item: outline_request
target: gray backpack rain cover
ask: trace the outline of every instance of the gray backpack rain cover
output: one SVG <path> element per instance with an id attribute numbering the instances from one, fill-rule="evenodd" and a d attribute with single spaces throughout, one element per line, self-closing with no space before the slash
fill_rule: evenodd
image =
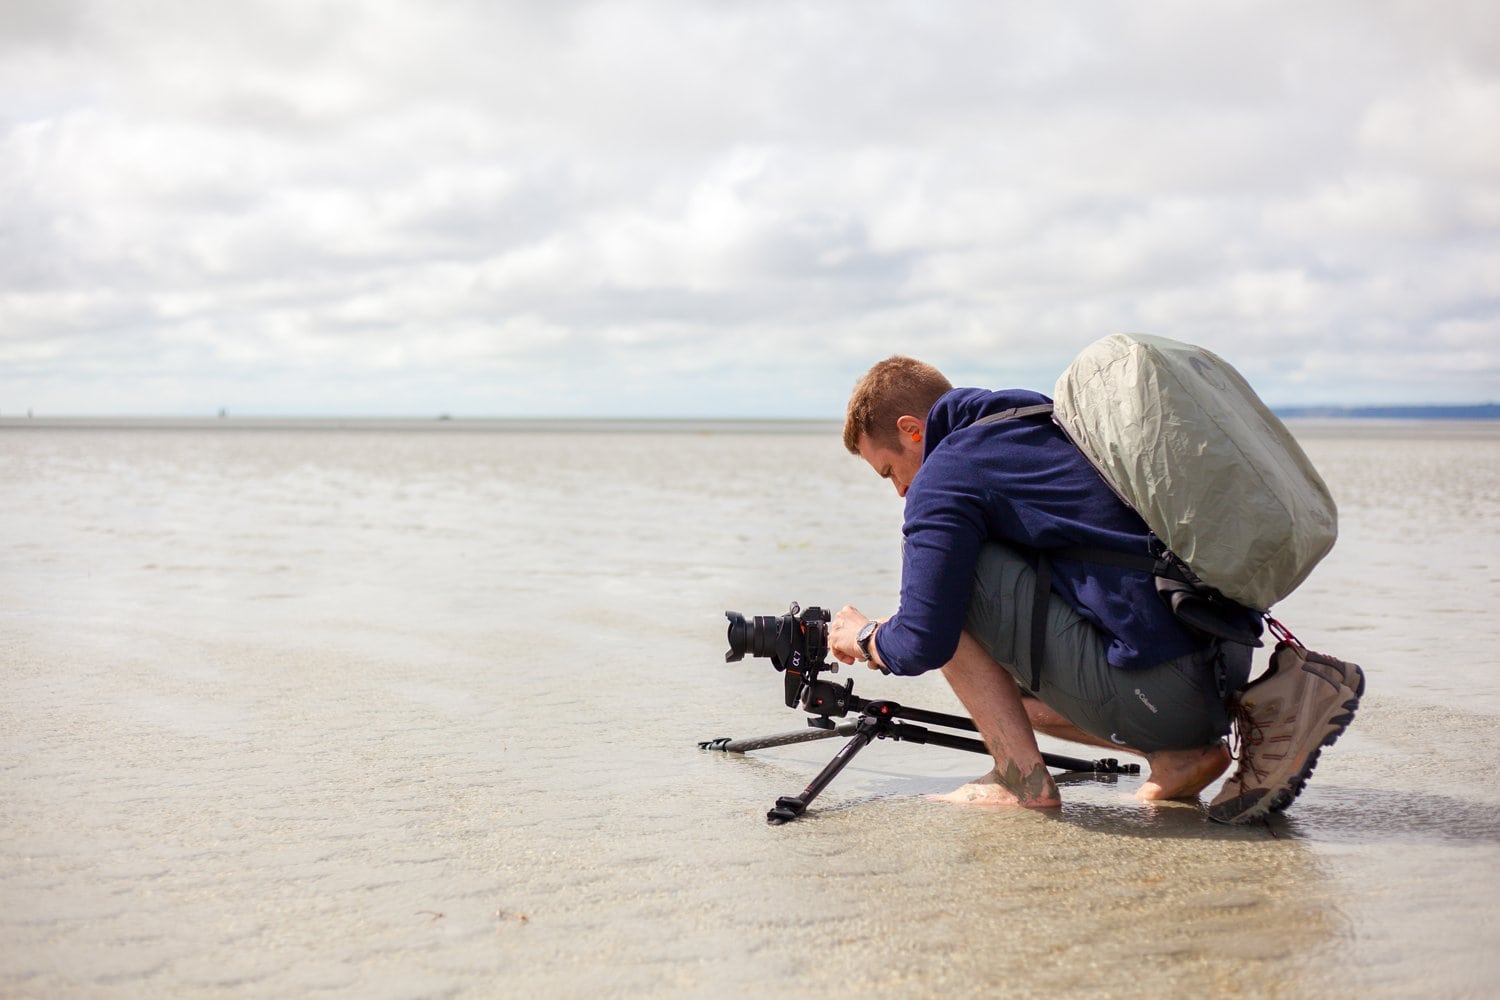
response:
<path id="1" fill-rule="evenodd" d="M 1138 512 L 1161 541 L 1210 586 L 1243 605 L 1263 612 L 1296 588 L 1331 549 L 1337 537 L 1337 508 L 1322 478 L 1279 419 L 1269 411 L 1235 369 L 1207 350 L 1159 337 L 1121 334 L 1106 337 L 1085 348 L 1057 381 L 1054 394 L 1054 418 L 1125 502 Z"/>

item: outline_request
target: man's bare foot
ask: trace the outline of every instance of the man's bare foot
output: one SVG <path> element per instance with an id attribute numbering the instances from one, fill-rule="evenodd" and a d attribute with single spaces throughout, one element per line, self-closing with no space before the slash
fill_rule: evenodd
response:
<path id="1" fill-rule="evenodd" d="M 1147 755 L 1150 771 L 1149 776 L 1137 792 L 1137 797 L 1148 801 L 1194 797 L 1226 771 L 1231 761 L 1227 747 L 1220 744 L 1195 750 L 1167 751 Z"/>
<path id="2" fill-rule="evenodd" d="M 1054 781 L 1044 764 L 1038 764 L 1029 775 L 1022 779 L 1013 764 L 1004 778 L 997 768 L 973 782 L 967 783 L 951 793 L 929 796 L 934 801 L 992 806 L 1022 806 L 1030 808 L 1048 808 L 1061 806 L 1061 801 Z"/>

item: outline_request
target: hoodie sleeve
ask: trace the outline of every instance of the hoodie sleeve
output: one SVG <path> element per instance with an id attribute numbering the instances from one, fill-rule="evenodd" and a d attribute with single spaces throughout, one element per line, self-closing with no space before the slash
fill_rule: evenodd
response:
<path id="1" fill-rule="evenodd" d="M 983 496 L 951 468 L 952 458 L 940 449 L 926 460 L 908 492 L 903 538 L 903 566 L 899 611 L 878 630 L 875 641 L 882 661 L 895 675 L 914 675 L 943 666 L 954 656 L 961 635 L 970 598 L 978 552 L 986 537 Z"/>

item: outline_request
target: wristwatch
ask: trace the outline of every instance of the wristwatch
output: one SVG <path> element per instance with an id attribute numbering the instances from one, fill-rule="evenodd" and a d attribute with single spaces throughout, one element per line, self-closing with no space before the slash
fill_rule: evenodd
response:
<path id="1" fill-rule="evenodd" d="M 856 637 L 856 641 L 866 661 L 871 660 L 872 656 L 870 645 L 879 623 L 877 621 L 871 620 L 861 627 Z"/>

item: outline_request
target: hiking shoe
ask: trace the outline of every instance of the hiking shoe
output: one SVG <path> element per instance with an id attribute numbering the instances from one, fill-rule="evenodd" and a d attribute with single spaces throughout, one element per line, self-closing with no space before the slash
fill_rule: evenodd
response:
<path id="1" fill-rule="evenodd" d="M 1333 744 L 1351 722 L 1364 689 L 1364 674 L 1358 666 L 1283 641 L 1277 646 L 1266 673 L 1237 694 L 1231 706 L 1239 739 L 1239 766 L 1207 807 L 1210 819 L 1223 823 L 1246 823 L 1286 808 L 1302 790 L 1317 762 L 1322 747 Z"/>

